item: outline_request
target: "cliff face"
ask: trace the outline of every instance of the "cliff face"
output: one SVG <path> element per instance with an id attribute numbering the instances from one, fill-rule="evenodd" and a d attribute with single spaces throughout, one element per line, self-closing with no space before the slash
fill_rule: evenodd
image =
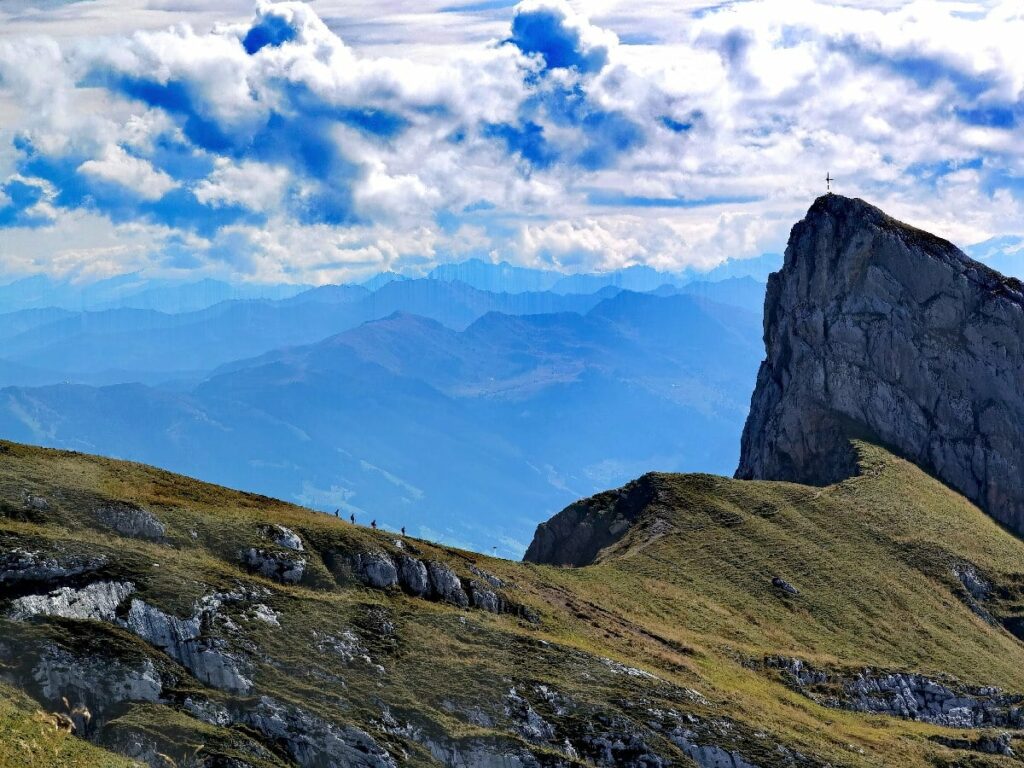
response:
<path id="1" fill-rule="evenodd" d="M 863 438 L 883 444 L 928 471 L 1018 533 L 1024 529 L 1024 286 L 972 260 L 946 241 L 898 222 L 862 200 L 830 195 L 819 198 L 791 232 L 783 268 L 768 279 L 763 332 L 767 356 L 761 366 L 742 440 L 738 478 L 786 480 L 821 485 L 847 477 L 856 470 L 849 438 Z"/>

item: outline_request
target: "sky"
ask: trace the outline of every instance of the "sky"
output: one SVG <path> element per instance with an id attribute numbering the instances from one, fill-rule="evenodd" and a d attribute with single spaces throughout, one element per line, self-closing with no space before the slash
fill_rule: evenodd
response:
<path id="1" fill-rule="evenodd" d="M 688 0 L 566 2 L 562 0 L 367 0 L 254 3 L 249 0 L 5 0 L 0 5 L 0 279 L 39 274 L 84 281 L 130 272 L 166 277 L 217 276 L 240 281 L 322 283 L 355 280 L 389 269 L 417 275 L 438 263 L 475 257 L 573 272 L 609 270 L 641 263 L 665 270 L 710 268 L 723 260 L 781 251 L 791 226 L 824 189 L 827 170 L 838 193 L 863 197 L 899 217 L 965 245 L 1024 233 L 1024 2 L 758 0 L 711 3 Z"/>

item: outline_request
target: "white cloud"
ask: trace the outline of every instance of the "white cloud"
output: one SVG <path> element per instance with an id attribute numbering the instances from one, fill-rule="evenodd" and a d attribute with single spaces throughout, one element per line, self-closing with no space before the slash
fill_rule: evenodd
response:
<path id="1" fill-rule="evenodd" d="M 1019 2 L 962 4 L 888 0 L 854 5 L 816 0 L 750 0 L 709 8 L 707 3 L 654 0 L 641 8 L 621 0 L 532 0 L 516 8 L 441 14 L 445 2 L 261 3 L 255 21 L 283 23 L 286 37 L 249 55 L 242 44 L 253 22 L 251 4 L 237 1 L 214 8 L 188 0 L 93 2 L 27 16 L 0 8 L 0 143 L 0 185 L 14 174 L 43 175 L 60 188 L 64 164 L 153 201 L 175 188 L 195 196 L 194 220 L 158 220 L 140 211 L 136 225 L 151 238 L 151 266 L 159 269 L 168 232 L 189 245 L 198 268 L 225 268 L 266 279 L 325 281 L 387 268 L 419 269 L 439 259 L 481 254 L 572 269 L 612 268 L 638 262 L 673 269 L 778 249 L 830 170 L 841 192 L 865 196 L 903 217 L 965 243 L 1019 230 L 1024 196 L 1024 58 L 1017 53 L 1024 26 Z M 515 19 L 530 16 L 541 25 L 517 41 L 527 54 L 508 42 Z M 9 148 L 17 136 L 54 167 L 32 170 L 28 150 Z M 54 238 L 45 237 L 57 270 L 74 261 Z M 551 42 L 564 45 L 560 67 L 543 58 Z M 105 258 L 138 267 L 134 250 Z M 49 211 L 66 236 L 72 214 Z M 231 219 L 238 206 L 253 215 Z"/>

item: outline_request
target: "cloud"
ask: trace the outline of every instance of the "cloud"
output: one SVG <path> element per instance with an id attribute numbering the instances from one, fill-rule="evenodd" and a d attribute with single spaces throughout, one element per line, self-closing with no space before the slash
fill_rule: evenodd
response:
<path id="1" fill-rule="evenodd" d="M 119 19 L 110 0 L 97 0 L 70 13 L 91 13 L 107 34 L 25 35 L 27 20 L 5 17 L 19 32 L 0 41 L 0 222 L 5 241 L 36 239 L 65 270 L 76 258 L 72 222 L 123 233 L 132 250 L 104 249 L 105 270 L 120 256 L 129 268 L 215 270 L 248 278 L 313 282 L 359 276 L 379 268 L 427 269 L 433 262 L 476 254 L 581 271 L 643 262 L 669 269 L 778 249 L 830 170 L 841 191 L 868 197 L 964 243 L 1019 231 L 1024 197 L 1024 60 L 1017 52 L 1024 25 L 1017 2 L 991 2 L 963 14 L 956 5 L 888 0 L 855 6 L 823 0 L 747 0 L 694 10 L 692 4 L 654 0 L 641 11 L 621 0 L 594 5 L 591 19 L 561 0 L 491 3 L 434 14 L 423 4 L 403 3 L 400 18 L 372 4 L 290 2 L 233 3 L 212 9 L 189 0 L 167 0 Z M 47 253 L 0 257 L 0 269 L 47 270 Z M 40 31 L 66 29 L 44 9 Z M 71 238 L 71 245 L 43 235 L 52 230 Z"/>
<path id="2" fill-rule="evenodd" d="M 133 192 L 142 200 L 151 201 L 158 200 L 178 184 L 166 173 L 156 170 L 149 161 L 129 155 L 121 146 L 112 146 L 107 148 L 99 159 L 86 160 L 78 168 L 79 172 L 98 179 L 120 185 Z"/>
<path id="3" fill-rule="evenodd" d="M 528 0 L 516 6 L 513 16 L 509 41 L 527 55 L 535 55 L 541 58 L 546 69 L 575 69 L 582 73 L 595 73 L 604 68 L 608 61 L 609 50 L 619 43 L 614 33 L 594 26 L 574 12 L 565 0 Z"/>

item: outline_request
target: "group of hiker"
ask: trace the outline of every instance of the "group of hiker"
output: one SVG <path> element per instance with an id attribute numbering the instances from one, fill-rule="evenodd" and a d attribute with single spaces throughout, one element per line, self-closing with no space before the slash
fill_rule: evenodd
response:
<path id="1" fill-rule="evenodd" d="M 370 528 L 376 531 L 378 527 L 375 519 L 370 522 Z M 349 518 L 352 525 L 356 525 L 356 517 L 354 513 L 352 513 Z M 400 528 L 402 537 L 406 535 L 406 529 L 404 525 Z M 335 509 L 335 516 L 340 518 L 340 509 Z"/>

